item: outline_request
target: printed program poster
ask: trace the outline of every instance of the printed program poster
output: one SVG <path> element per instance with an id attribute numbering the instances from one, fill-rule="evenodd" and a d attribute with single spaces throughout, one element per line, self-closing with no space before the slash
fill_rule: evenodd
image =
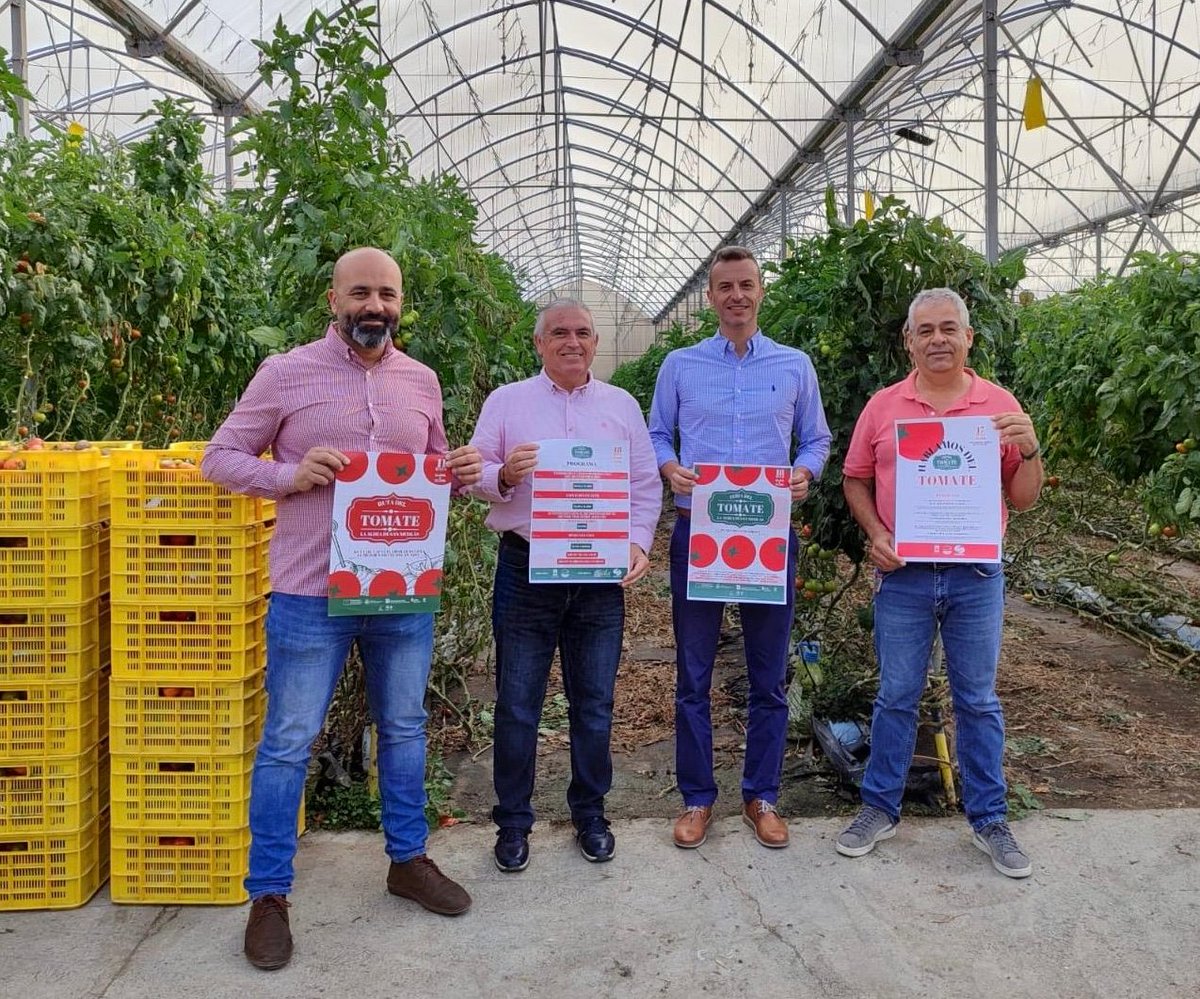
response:
<path id="1" fill-rule="evenodd" d="M 629 452 L 627 441 L 556 439 L 539 441 L 538 463 L 532 475 L 529 582 L 610 583 L 622 579 L 629 570 L 630 493 Z"/>
<path id="2" fill-rule="evenodd" d="M 790 467 L 699 464 L 694 467 L 699 477 L 692 496 L 687 597 L 693 600 L 773 604 L 786 604 L 789 584 L 787 564 L 791 502 Z"/>
<path id="3" fill-rule="evenodd" d="M 915 562 L 947 561 L 994 562 L 1001 561 L 1002 522 L 999 434 L 989 417 L 955 417 L 896 421 L 896 511 L 895 550 L 902 559 Z"/>
<path id="4" fill-rule="evenodd" d="M 334 493 L 328 610 L 329 616 L 437 612 L 440 608 L 446 528 L 450 496 L 450 475 L 443 456 L 387 452 L 346 452 L 351 463 L 338 473 Z"/>

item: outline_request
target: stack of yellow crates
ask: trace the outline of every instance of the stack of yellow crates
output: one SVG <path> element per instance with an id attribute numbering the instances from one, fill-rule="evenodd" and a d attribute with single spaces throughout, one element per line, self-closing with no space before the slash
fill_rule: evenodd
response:
<path id="1" fill-rule="evenodd" d="M 101 482 L 104 460 L 97 449 L 0 450 L 0 910 L 77 907 L 90 899 L 107 877 L 109 820 L 101 690 L 104 655 L 101 634 L 102 598 L 108 588 L 104 563 L 106 533 Z"/>
<path id="2" fill-rule="evenodd" d="M 233 494 L 202 479 L 200 448 L 114 452 L 112 456 L 112 668 L 110 716 L 112 781 L 112 900 L 161 904 L 242 902 L 249 844 L 248 807 L 253 759 L 264 713 L 265 619 L 268 589 L 267 552 L 274 513 L 273 502 Z"/>

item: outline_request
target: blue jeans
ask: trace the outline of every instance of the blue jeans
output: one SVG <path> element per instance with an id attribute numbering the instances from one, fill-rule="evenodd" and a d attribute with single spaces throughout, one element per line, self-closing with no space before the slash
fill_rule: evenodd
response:
<path id="1" fill-rule="evenodd" d="M 433 647 L 432 614 L 328 617 L 326 598 L 275 593 L 270 600 L 267 621 L 267 714 L 252 777 L 250 808 L 251 845 L 245 886 L 252 899 L 267 894 L 287 895 L 292 888 L 298 812 L 313 743 L 320 732 L 339 677 L 353 641 L 357 638 L 365 669 L 367 698 L 378 735 L 378 762 L 386 852 L 394 863 L 424 854 L 428 829 L 425 817 L 425 694 Z"/>
<path id="2" fill-rule="evenodd" d="M 874 610 L 875 647 L 880 669 L 880 686 L 873 713 L 870 754 L 862 788 L 862 800 L 898 820 L 904 789 L 916 742 L 919 701 L 925 688 L 928 663 L 936 626 L 940 626 L 955 720 L 956 745 L 966 816 L 975 830 L 1006 817 L 1006 786 L 1003 772 L 1004 720 L 995 685 L 1002 633 L 1005 582 L 1002 566 L 995 564 L 912 564 L 877 577 Z"/>
<path id="3" fill-rule="evenodd" d="M 567 702 L 572 776 L 566 799 L 575 825 L 604 813 L 604 799 L 613 782 L 610 743 L 614 690 L 621 652 L 624 621 L 624 592 L 617 584 L 529 583 L 528 578 L 528 544 L 518 537 L 507 533 L 501 537 L 493 594 L 493 632 L 495 641 L 497 698 L 494 716 L 494 784 L 497 800 L 492 812 L 495 825 L 530 831 L 535 817 L 531 802 L 534 785 L 538 731 L 551 663 L 557 646 Z"/>
<path id="4" fill-rule="evenodd" d="M 670 567 L 673 620 L 677 659 L 676 714 L 676 759 L 677 781 L 685 806 L 711 806 L 718 792 L 713 773 L 710 697 L 713 667 L 725 604 L 686 599 L 691 519 L 681 516 L 676 520 L 670 543 Z M 785 684 L 790 639 L 794 613 L 794 588 L 788 585 L 785 605 L 739 604 L 749 684 L 745 763 L 741 788 L 744 802 L 759 799 L 772 803 L 777 802 L 786 740 L 788 711 Z M 794 532 L 789 532 L 788 579 L 794 579 L 798 544 Z"/>

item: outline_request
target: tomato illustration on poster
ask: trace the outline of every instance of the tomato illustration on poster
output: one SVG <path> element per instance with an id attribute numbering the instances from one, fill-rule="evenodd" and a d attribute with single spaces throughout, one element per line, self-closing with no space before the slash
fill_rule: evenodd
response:
<path id="1" fill-rule="evenodd" d="M 772 466 L 698 464 L 695 469 L 699 477 L 692 496 L 687 599 L 727 602 L 786 604 L 788 582 L 787 563 L 791 500 L 790 488 L 791 468 Z"/>
<path id="2" fill-rule="evenodd" d="M 354 452 L 335 482 L 330 563 L 328 614 L 332 616 L 438 612 L 440 608 L 446 529 L 450 497 L 450 476 L 442 456 L 386 452 Z"/>

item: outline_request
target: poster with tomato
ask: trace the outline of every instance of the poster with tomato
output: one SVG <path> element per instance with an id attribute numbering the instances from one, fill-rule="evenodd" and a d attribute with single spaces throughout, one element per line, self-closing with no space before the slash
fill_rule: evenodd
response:
<path id="1" fill-rule="evenodd" d="M 896 481 L 895 550 L 900 557 L 911 562 L 1000 562 L 1001 556 L 1003 498 L 1001 490 L 999 434 L 989 417 L 945 417 L 896 421 Z"/>
<path id="2" fill-rule="evenodd" d="M 337 474 L 334 492 L 328 610 L 330 616 L 436 612 L 440 609 L 447 516 L 449 509 L 451 478 L 443 456 L 387 452 L 346 452 L 351 462 Z"/>
<path id="3" fill-rule="evenodd" d="M 743 603 L 786 604 L 789 581 L 787 567 L 791 501 L 791 468 L 780 466 L 697 464 L 694 469 L 699 477 L 692 495 L 687 599 Z"/>
<path id="4" fill-rule="evenodd" d="M 554 439 L 539 441 L 538 464 L 532 475 L 529 574 L 530 583 L 612 583 L 624 578 L 629 569 L 630 505 L 629 447 L 627 441 L 607 440 Z"/>

